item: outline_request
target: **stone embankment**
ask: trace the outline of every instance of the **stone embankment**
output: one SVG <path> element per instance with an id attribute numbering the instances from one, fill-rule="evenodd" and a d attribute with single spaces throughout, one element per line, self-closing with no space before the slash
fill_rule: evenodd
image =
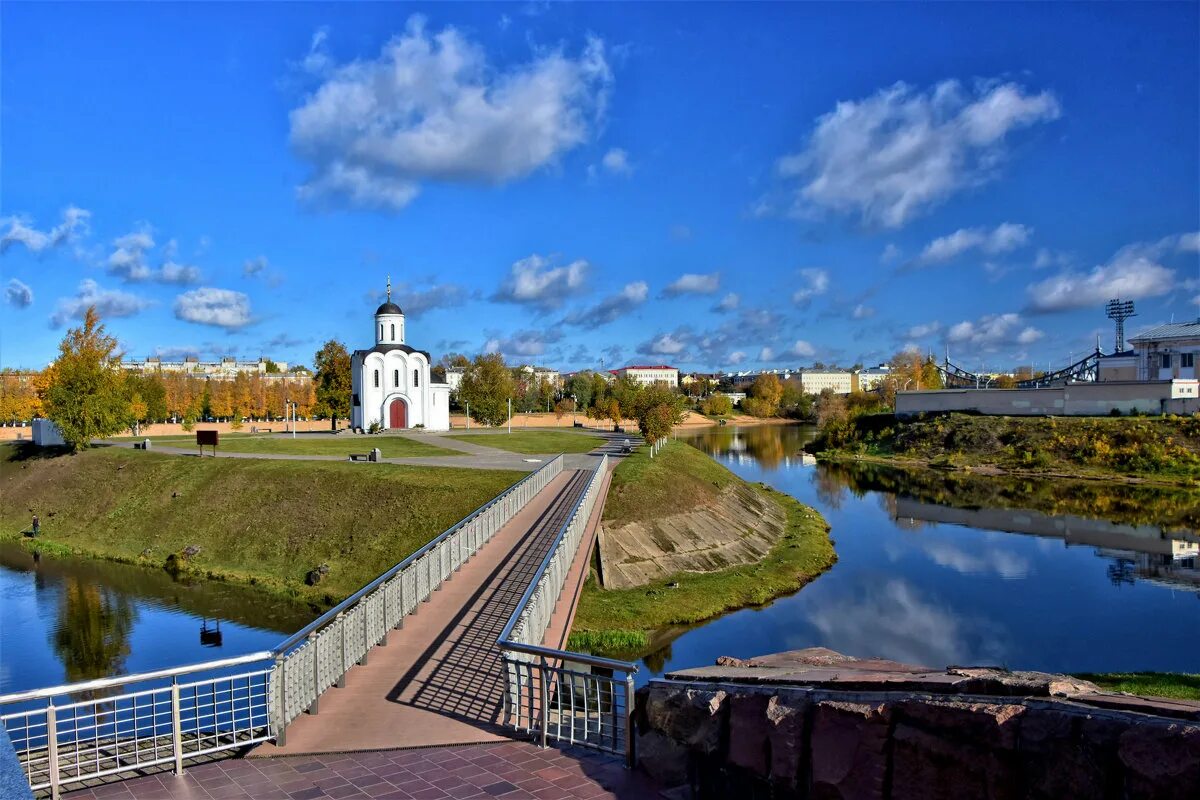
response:
<path id="1" fill-rule="evenodd" d="M 643 585 L 655 580 L 683 572 L 702 573 L 719 571 L 733 566 L 755 563 L 764 558 L 786 530 L 786 515 L 781 505 L 755 487 L 738 481 L 726 487 L 712 500 L 703 505 L 674 513 L 667 509 L 656 519 L 634 521 L 618 526 L 609 522 L 603 523 L 600 534 L 601 571 L 604 588 L 620 589 Z"/>
<path id="2" fill-rule="evenodd" d="M 1066 676 L 985 668 L 950 668 L 938 671 L 886 661 L 853 659 L 819 647 L 748 660 L 720 659 L 717 666 L 670 673 L 639 691 L 637 757 L 640 767 L 684 797 L 709 798 L 744 797 L 850 799 L 1079 798 L 1189 798 L 1200 796 L 1200 703 L 1144 698 L 1101 691 L 1093 684 Z"/>

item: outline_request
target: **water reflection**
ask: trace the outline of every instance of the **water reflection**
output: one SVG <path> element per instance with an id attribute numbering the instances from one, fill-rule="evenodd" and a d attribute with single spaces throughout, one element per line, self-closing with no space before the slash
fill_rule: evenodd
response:
<path id="1" fill-rule="evenodd" d="M 747 609 L 690 629 L 658 632 L 640 680 L 676 668 L 710 664 L 720 655 L 743 657 L 809 646 L 826 646 L 856 656 L 878 656 L 927 665 L 997 663 L 1016 668 L 1074 671 L 1158 670 L 1195 671 L 1200 663 L 1200 639 L 1193 632 L 1200 619 L 1200 492 L 1101 483 L 1021 480 L 928 471 L 910 472 L 863 464 L 844 466 L 814 465 L 799 455 L 813 429 L 798 426 L 706 430 L 689 440 L 746 479 L 765 482 L 816 508 L 831 524 L 839 560 L 835 566 L 799 592 L 761 609 Z"/>
<path id="2" fill-rule="evenodd" d="M 129 653 L 129 636 L 136 618 L 136 613 L 128 597 L 75 577 L 65 580 L 59 595 L 57 626 L 53 632 L 53 645 L 64 667 L 67 680 L 73 682 L 95 679 L 123 672 L 123 664 Z"/>

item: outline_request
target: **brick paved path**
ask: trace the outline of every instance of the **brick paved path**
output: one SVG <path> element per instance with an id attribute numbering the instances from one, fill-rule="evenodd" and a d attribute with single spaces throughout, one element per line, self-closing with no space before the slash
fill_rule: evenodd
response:
<path id="1" fill-rule="evenodd" d="M 617 760 L 590 751 L 542 749 L 531 743 L 510 741 L 502 743 L 419 749 L 257 759 L 229 759 L 190 768 L 181 778 L 167 772 L 67 794 L 69 800 L 308 800 L 316 798 L 385 798 L 389 800 L 437 800 L 441 798 L 483 798 L 569 800 L 576 798 L 618 798 L 622 800 L 640 800 L 659 797 L 655 789 L 642 774 L 625 770 Z"/>

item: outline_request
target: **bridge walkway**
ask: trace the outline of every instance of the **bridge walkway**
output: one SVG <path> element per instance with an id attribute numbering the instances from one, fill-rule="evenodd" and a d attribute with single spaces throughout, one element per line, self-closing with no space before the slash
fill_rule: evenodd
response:
<path id="1" fill-rule="evenodd" d="M 586 486 L 591 472 L 568 469 L 558 476 L 423 605 L 416 614 L 406 618 L 402 629 L 390 631 L 385 645 L 371 650 L 367 664 L 353 668 L 347 675 L 345 689 L 331 689 L 321 696 L 317 715 L 301 715 L 287 728 L 285 745 L 263 744 L 250 757 L 329 753 L 477 743 L 510 740 L 501 727 L 504 690 L 501 659 L 496 641 L 557 534 Z"/>

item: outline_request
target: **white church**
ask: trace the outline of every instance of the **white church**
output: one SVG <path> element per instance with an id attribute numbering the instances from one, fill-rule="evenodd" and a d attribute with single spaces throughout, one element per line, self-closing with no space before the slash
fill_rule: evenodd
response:
<path id="1" fill-rule="evenodd" d="M 431 382 L 430 354 L 405 344 L 405 319 L 402 309 L 391 301 L 390 278 L 387 287 L 387 299 L 376 311 L 374 317 L 375 346 L 370 349 L 353 351 L 351 362 L 352 384 L 351 421 L 354 429 L 367 430 L 376 422 L 385 429 L 408 429 L 420 427 L 430 430 L 449 430 L 449 384 Z"/>

